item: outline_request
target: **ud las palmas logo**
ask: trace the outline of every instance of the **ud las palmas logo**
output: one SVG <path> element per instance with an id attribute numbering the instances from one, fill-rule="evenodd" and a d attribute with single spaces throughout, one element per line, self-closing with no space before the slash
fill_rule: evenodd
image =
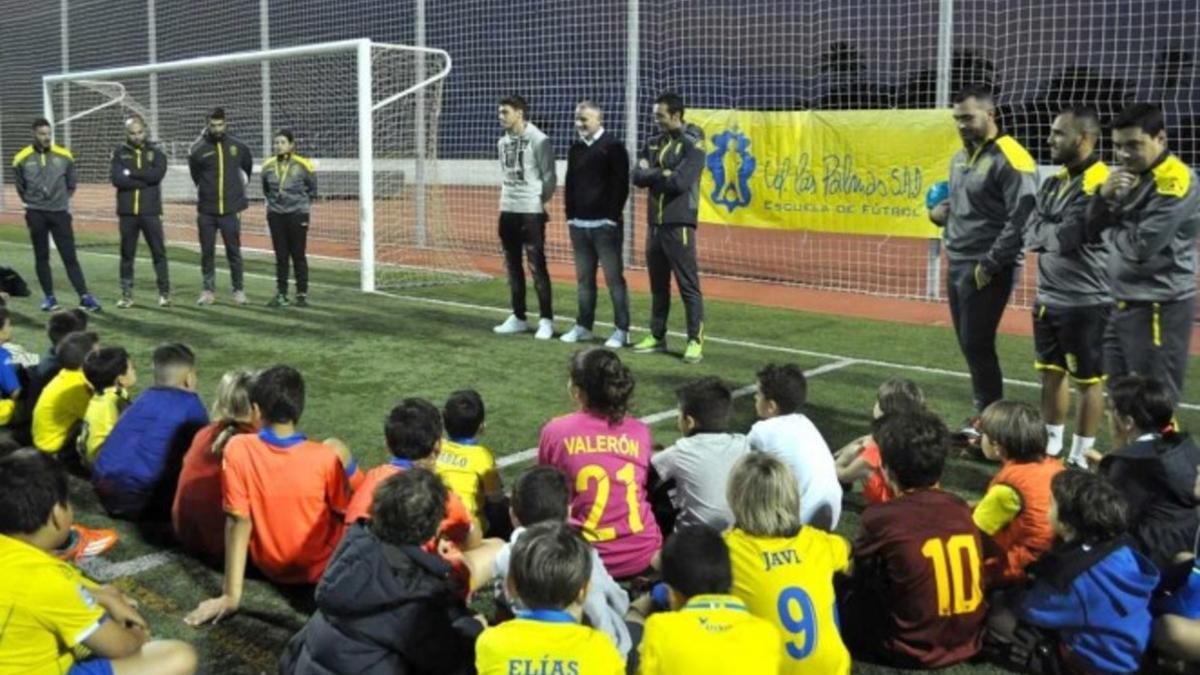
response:
<path id="1" fill-rule="evenodd" d="M 751 193 L 748 181 L 756 169 L 756 159 L 749 151 L 750 140 L 735 126 L 731 129 L 727 129 L 712 138 L 714 149 L 706 158 L 706 164 L 713 177 L 714 188 L 710 196 L 713 202 L 723 206 L 731 213 L 738 208 L 748 206 L 751 201 Z"/>

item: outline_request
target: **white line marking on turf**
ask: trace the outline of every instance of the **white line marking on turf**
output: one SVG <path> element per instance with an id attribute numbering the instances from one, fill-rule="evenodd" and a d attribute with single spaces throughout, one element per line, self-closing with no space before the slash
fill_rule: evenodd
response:
<path id="1" fill-rule="evenodd" d="M 122 577 L 135 576 L 177 559 L 177 554 L 166 551 L 161 551 L 142 555 L 125 561 L 113 563 L 98 557 L 90 557 L 79 560 L 75 564 L 93 580 L 103 583 L 107 583 Z"/>
<path id="2" fill-rule="evenodd" d="M 502 457 L 497 460 L 497 465 L 502 468 L 519 464 L 533 459 L 537 456 L 538 448 L 534 447 Z M 811 378 L 855 364 L 858 360 L 850 358 L 846 358 L 805 371 L 806 377 Z M 638 418 L 645 424 L 652 425 L 665 420 L 675 418 L 678 411 L 677 407 Z M 732 394 L 735 399 L 750 395 L 756 391 L 757 385 L 753 384 L 736 389 Z"/>
<path id="3" fill-rule="evenodd" d="M 757 350 L 835 360 L 851 360 L 855 364 L 941 376 L 969 379 L 970 373 L 940 368 L 891 362 L 769 344 L 705 335 L 705 342 Z M 509 314 L 510 310 L 506 308 L 457 301 L 400 294 L 383 291 L 375 291 L 375 295 L 421 304 L 451 307 L 475 311 L 482 311 L 500 315 Z M 1025 388 L 1040 388 L 1040 382 L 1010 378 L 1003 378 L 1005 384 Z M 360 293 L 358 289 L 344 285 L 315 282 L 310 282 L 310 286 Z M 120 255 L 80 249 L 79 254 L 118 259 Z M 1181 402 L 1176 407 L 1186 410 L 1200 411 L 1200 404 Z M 274 281 L 274 275 L 246 272 L 244 276 Z M 0 246 L 14 246 L 30 249 L 32 245 L 15 242 L 0 242 Z M 172 265 L 196 269 L 199 265 L 174 261 Z M 135 262 L 140 266 L 149 266 L 152 262 L 139 256 Z M 686 334 L 672 331 L 669 336 L 686 339 Z M 612 327 L 610 322 L 597 321 L 596 325 Z M 631 330 L 646 331 L 643 327 L 631 325 Z M 218 273 L 226 273 L 228 268 L 218 268 Z"/>

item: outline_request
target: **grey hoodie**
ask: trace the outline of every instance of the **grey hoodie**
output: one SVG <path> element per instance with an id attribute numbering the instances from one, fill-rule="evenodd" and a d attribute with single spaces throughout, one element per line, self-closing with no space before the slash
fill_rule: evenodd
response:
<path id="1" fill-rule="evenodd" d="M 507 133 L 500 138 L 497 145 L 503 178 L 500 202 L 500 212 L 541 214 L 545 212 L 544 204 L 553 196 L 556 186 L 555 156 L 548 137 L 532 123 L 526 123 L 523 132 L 516 135 Z"/>

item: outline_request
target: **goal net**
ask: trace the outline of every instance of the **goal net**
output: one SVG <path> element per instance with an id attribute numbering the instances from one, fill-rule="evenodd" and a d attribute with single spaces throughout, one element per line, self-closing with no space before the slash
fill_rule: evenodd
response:
<path id="1" fill-rule="evenodd" d="M 168 172 L 162 184 L 166 232 L 170 242 L 195 244 L 195 190 L 187 163 L 190 148 L 205 130 L 207 113 L 217 107 L 224 108 L 230 132 L 252 149 L 255 169 L 246 189 L 251 206 L 242 214 L 242 245 L 249 253 L 270 251 L 262 191 L 261 163 L 272 155 L 272 135 L 277 129 L 291 129 L 297 142 L 295 151 L 315 162 L 319 196 L 312 206 L 308 249 L 311 259 L 346 268 L 348 278 L 359 268 L 359 286 L 367 290 L 446 282 L 481 276 L 449 224 L 438 172 L 438 126 L 450 56 L 439 50 L 350 40 L 43 77 L 45 111 L 54 126 L 56 140 L 75 155 L 79 186 L 73 204 L 74 216 L 82 228 L 114 219 L 115 193 L 108 180 L 111 150 L 124 141 L 124 121 L 136 115 L 145 120 L 150 136 L 168 157 Z"/>

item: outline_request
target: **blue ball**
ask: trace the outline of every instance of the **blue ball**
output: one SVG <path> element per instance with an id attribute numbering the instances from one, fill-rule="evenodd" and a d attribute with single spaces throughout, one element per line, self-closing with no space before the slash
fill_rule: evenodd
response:
<path id="1" fill-rule="evenodd" d="M 943 202 L 949 199 L 950 195 L 948 181 L 940 181 L 931 185 L 926 194 L 925 203 L 927 209 L 932 210 Z"/>

